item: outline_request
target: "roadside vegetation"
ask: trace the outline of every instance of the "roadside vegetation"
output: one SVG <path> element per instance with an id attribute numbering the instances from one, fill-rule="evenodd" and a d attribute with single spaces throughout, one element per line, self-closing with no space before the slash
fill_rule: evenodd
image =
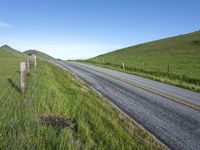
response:
<path id="1" fill-rule="evenodd" d="M 191 90 L 200 92 L 200 34 L 200 30 L 192 33 L 188 34 L 160 40 L 142 44 L 122 49 L 115 51 L 86 60 L 80 62 L 91 63 L 97 65 L 117 70 L 133 74 L 147 78 L 178 86 Z M 124 63 L 125 67 L 124 69 L 122 63 Z"/>
<path id="2" fill-rule="evenodd" d="M 165 149 L 162 145 L 150 135 L 131 121 L 110 104 L 95 93 L 90 88 L 79 81 L 70 73 L 53 64 L 43 60 L 38 59 L 37 67 L 32 69 L 27 78 L 27 91 L 23 94 L 20 93 L 19 84 L 19 62 L 25 60 L 26 56 L 23 54 L 14 55 L 0 48 L 0 75 L 1 79 L 0 90 L 0 149 L 85 149 L 160 149 Z"/>

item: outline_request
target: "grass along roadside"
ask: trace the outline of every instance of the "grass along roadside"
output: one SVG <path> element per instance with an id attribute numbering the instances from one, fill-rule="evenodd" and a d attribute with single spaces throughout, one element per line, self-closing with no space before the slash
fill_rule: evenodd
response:
<path id="1" fill-rule="evenodd" d="M 111 52 L 89 59 L 84 62 L 86 62 L 117 70 L 126 72 L 147 78 L 182 87 L 191 90 L 200 92 L 200 47 L 200 30 L 192 33 L 168 38 L 150 42 L 137 45 L 125 48 Z M 126 64 L 125 65 L 125 70 L 122 69 L 122 63 Z"/>
<path id="2" fill-rule="evenodd" d="M 79 62 L 86 63 L 102 67 L 115 70 L 118 71 L 127 73 L 150 79 L 161 82 L 176 86 L 190 90 L 198 92 L 200 92 L 200 79 L 192 78 L 185 75 L 175 74 L 166 72 L 152 71 L 136 68 L 128 66 L 126 66 L 126 64 L 124 69 L 122 65 L 106 63 L 101 63 L 89 60 L 83 60 L 85 61 L 79 60 L 77 61 Z"/>
<path id="3" fill-rule="evenodd" d="M 22 96 L 15 87 L 11 86 L 10 85 L 9 90 L 0 100 L 1 105 L 0 116 L 0 149 L 79 149 L 164 149 L 164 147 L 160 144 L 151 136 L 146 132 L 140 128 L 118 111 L 89 88 L 81 83 L 69 73 L 52 64 L 39 60 L 38 63 L 37 68 L 32 69 L 29 77 L 28 75 L 28 87 L 27 92 Z M 42 116 L 57 116 L 72 119 L 75 124 L 75 128 L 73 129 L 55 127 L 41 123 L 40 118 Z M 16 79 L 12 78 L 13 84 L 17 85 L 18 80 L 16 75 Z"/>

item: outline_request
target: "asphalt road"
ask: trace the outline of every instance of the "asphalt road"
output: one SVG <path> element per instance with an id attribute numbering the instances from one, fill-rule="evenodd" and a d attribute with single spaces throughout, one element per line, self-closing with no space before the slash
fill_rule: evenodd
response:
<path id="1" fill-rule="evenodd" d="M 58 61 L 58 63 L 64 66 L 68 69 L 74 73 L 84 81 L 89 84 L 114 104 L 120 109 L 150 132 L 156 137 L 170 148 L 180 150 L 200 150 L 200 111 L 198 108 L 200 104 L 200 94 L 187 90 L 172 86 L 147 79 L 124 73 L 91 65 L 79 63 Z M 187 105 L 183 104 L 188 103 L 191 105 Z M 198 107 L 192 107 L 193 105 Z"/>

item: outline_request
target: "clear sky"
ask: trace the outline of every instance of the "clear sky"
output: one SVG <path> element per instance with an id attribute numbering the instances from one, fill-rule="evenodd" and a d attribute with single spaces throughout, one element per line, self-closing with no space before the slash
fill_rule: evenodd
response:
<path id="1" fill-rule="evenodd" d="M 57 58 L 67 59 L 74 58 L 81 58 L 90 57 L 117 49 L 153 40 L 200 30 L 200 0 L 0 0 L 0 45 L 7 44 L 21 51 L 29 49 L 36 49 L 49 54 Z"/>

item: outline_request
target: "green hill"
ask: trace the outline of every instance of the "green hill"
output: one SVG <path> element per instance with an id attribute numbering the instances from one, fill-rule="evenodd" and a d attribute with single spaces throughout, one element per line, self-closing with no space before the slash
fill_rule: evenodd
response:
<path id="1" fill-rule="evenodd" d="M 2 59 L 5 55 L 5 57 L 20 56 L 24 56 L 26 55 L 14 49 L 7 45 L 4 45 L 0 47 L 0 55 Z"/>
<path id="2" fill-rule="evenodd" d="M 19 65 L 21 61 L 25 61 L 26 59 L 26 55 L 6 45 L 0 47 L 0 81 L 2 78 L 2 80 L 6 78 L 7 77 L 8 77 L 19 68 Z"/>
<path id="3" fill-rule="evenodd" d="M 56 59 L 51 56 L 45 53 L 35 50 L 28 50 L 23 53 L 27 54 L 31 54 L 29 53 L 34 54 L 38 55 L 36 56 L 42 59 L 48 60 L 52 60 Z"/>
<path id="4" fill-rule="evenodd" d="M 173 84 L 180 86 L 185 87 L 184 83 L 178 83 L 183 81 L 195 85 L 192 87 L 186 87 L 192 89 L 196 89 L 194 86 L 200 85 L 200 31 L 192 33 L 173 37 L 168 38 L 146 43 L 133 46 L 122 49 L 108 53 L 104 54 L 88 60 L 89 62 L 94 63 L 115 69 L 121 69 L 122 63 L 123 61 L 125 65 L 125 70 L 138 75 Z M 177 82 L 174 80 L 178 80 Z"/>

